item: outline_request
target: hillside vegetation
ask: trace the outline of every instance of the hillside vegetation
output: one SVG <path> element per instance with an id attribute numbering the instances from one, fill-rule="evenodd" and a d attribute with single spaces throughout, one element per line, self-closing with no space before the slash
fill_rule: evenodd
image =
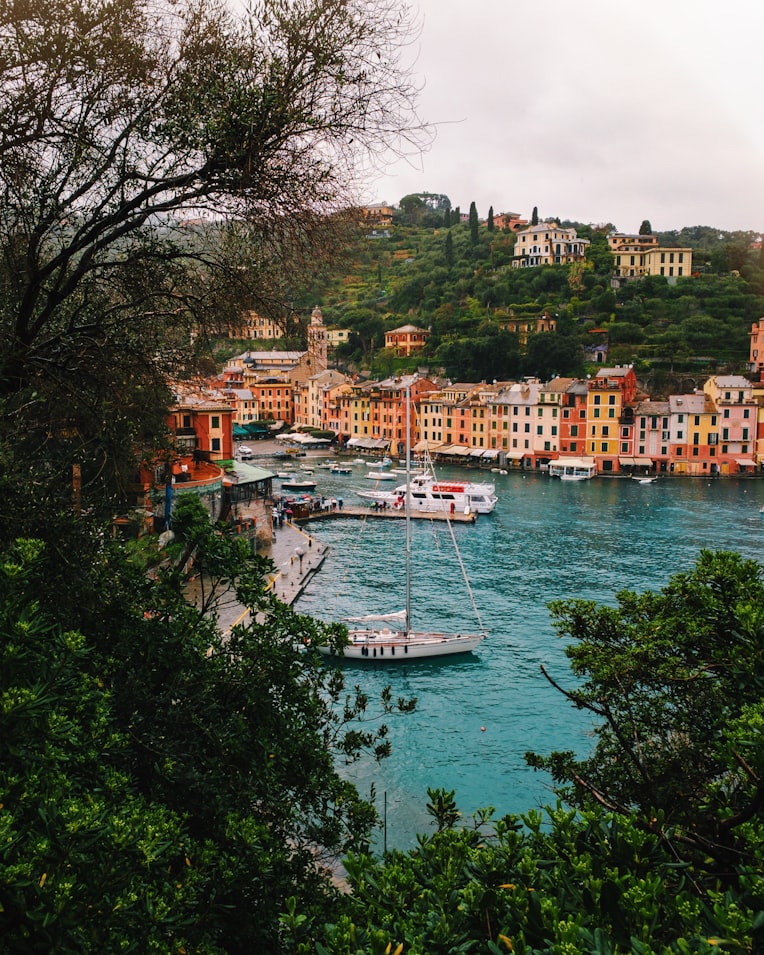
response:
<path id="1" fill-rule="evenodd" d="M 764 315 L 764 263 L 759 252 L 750 250 L 752 233 L 726 233 L 704 226 L 658 235 L 662 245 L 693 247 L 693 276 L 670 282 L 663 276 L 626 282 L 620 290 L 611 287 L 612 257 L 606 242 L 611 225 L 600 228 L 564 221 L 592 242 L 585 264 L 512 269 L 515 234 L 465 223 L 445 227 L 442 216 L 431 213 L 424 224 L 409 224 L 410 216 L 402 216 L 393 226 L 366 231 L 349 250 L 344 268 L 298 296 L 304 309 L 320 303 L 326 324 L 352 330 L 350 342 L 337 350 L 339 362 L 368 369 L 374 374 L 388 374 L 408 364 L 384 352 L 384 332 L 409 322 L 432 331 L 426 351 L 417 363 L 430 365 L 457 379 L 477 380 L 525 375 L 580 374 L 585 371 L 584 345 L 609 344 L 609 364 L 633 363 L 641 373 L 742 371 L 748 358 L 748 334 L 752 323 Z M 524 348 L 515 334 L 500 329 L 502 318 L 540 316 L 545 310 L 558 318 L 558 334 L 531 336 Z"/>

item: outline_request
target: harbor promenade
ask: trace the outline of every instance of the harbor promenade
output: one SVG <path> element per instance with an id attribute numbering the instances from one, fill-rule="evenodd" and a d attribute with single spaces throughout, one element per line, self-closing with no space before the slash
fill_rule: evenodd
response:
<path id="1" fill-rule="evenodd" d="M 313 575 L 319 570 L 325 559 L 328 547 L 295 523 L 285 521 L 282 525 L 273 531 L 271 543 L 259 549 L 262 555 L 270 558 L 275 566 L 269 587 L 283 603 L 290 605 L 296 601 Z"/>

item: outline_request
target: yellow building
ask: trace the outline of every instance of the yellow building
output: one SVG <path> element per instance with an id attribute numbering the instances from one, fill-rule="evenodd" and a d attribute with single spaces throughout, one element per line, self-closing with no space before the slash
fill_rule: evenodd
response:
<path id="1" fill-rule="evenodd" d="M 648 275 L 663 276 L 669 278 L 686 277 L 692 275 L 692 248 L 680 248 L 660 247 L 657 235 L 633 235 L 612 233 L 608 237 L 608 245 L 614 257 L 614 274 L 619 277 L 640 277 Z"/>
<path id="2" fill-rule="evenodd" d="M 284 333 L 282 324 L 270 318 L 259 315 L 256 311 L 251 310 L 244 313 L 238 323 L 229 325 L 228 333 L 230 338 L 241 339 L 275 340 L 283 337 Z"/>
<path id="3" fill-rule="evenodd" d="M 619 456 L 633 459 L 633 405 L 637 392 L 636 374 L 631 366 L 601 369 L 595 377 L 586 382 L 588 389 L 586 415 L 587 427 L 587 453 L 596 459 L 598 473 L 614 473 L 620 470 Z"/>
<path id="4" fill-rule="evenodd" d="M 499 319 L 498 324 L 500 329 L 508 331 L 517 335 L 521 346 L 525 346 L 530 335 L 557 331 L 557 319 L 545 311 L 541 316 L 530 316 L 516 317 L 510 309 L 510 317 Z"/>

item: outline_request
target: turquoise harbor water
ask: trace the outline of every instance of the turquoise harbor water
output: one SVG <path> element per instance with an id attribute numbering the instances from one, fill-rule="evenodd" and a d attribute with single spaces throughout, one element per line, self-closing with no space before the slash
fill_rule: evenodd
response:
<path id="1" fill-rule="evenodd" d="M 359 683 L 373 700 L 383 686 L 391 683 L 394 696 L 417 696 L 417 712 L 387 719 L 394 754 L 380 765 L 367 761 L 348 770 L 364 795 L 375 785 L 380 812 L 387 803 L 387 846 L 405 848 L 415 845 L 415 833 L 433 830 L 425 810 L 427 786 L 453 789 L 463 815 L 491 805 L 500 813 L 526 811 L 552 800 L 548 777 L 528 770 L 522 757 L 527 750 L 573 749 L 584 754 L 590 745 L 589 725 L 541 675 L 541 663 L 563 684 L 570 678 L 562 643 L 551 627 L 546 603 L 553 599 L 583 597 L 610 604 L 619 589 L 659 589 L 672 573 L 692 567 L 700 548 L 731 549 L 758 560 L 764 524 L 764 481 L 669 479 L 645 486 L 629 480 L 596 479 L 579 483 L 564 483 L 542 476 L 469 471 L 470 478 L 494 481 L 500 502 L 494 513 L 470 525 L 453 527 L 483 624 L 491 634 L 475 654 L 449 660 L 391 665 L 345 664 L 350 684 Z M 327 560 L 297 604 L 298 610 L 326 620 L 362 613 L 401 609 L 404 601 L 404 527 L 401 521 L 340 520 L 314 523 L 309 530 L 330 548 Z M 446 525 L 415 521 L 412 528 L 414 626 L 471 630 L 476 625 Z M 368 486 L 363 467 L 355 467 L 353 476 L 335 477 L 316 469 L 319 493 L 342 496 L 348 503 L 360 503 L 351 490 Z M 464 471 L 438 469 L 439 476 L 468 476 Z"/>

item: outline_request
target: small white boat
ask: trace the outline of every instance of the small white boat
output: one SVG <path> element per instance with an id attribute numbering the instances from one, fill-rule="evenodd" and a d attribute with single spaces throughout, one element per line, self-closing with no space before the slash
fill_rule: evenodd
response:
<path id="1" fill-rule="evenodd" d="M 596 465 L 593 458 L 574 458 L 560 458 L 549 462 L 548 469 L 549 476 L 558 478 L 563 481 L 581 481 L 593 478 L 596 473 Z"/>
<path id="2" fill-rule="evenodd" d="M 632 480 L 640 484 L 645 485 L 653 484 L 657 481 L 657 477 L 646 477 L 632 476 Z"/>
<path id="3" fill-rule="evenodd" d="M 277 479 L 282 480 L 292 480 L 295 476 L 293 472 L 278 471 L 276 474 Z"/>
<path id="4" fill-rule="evenodd" d="M 347 475 L 352 473 L 352 468 L 348 467 L 344 467 L 339 465 L 335 465 L 329 468 L 329 473 L 340 475 Z"/>
<path id="5" fill-rule="evenodd" d="M 353 459 L 351 463 L 357 465 L 363 465 L 367 464 L 367 463 L 366 459 L 360 458 L 361 457 Z"/>
<path id="6" fill-rule="evenodd" d="M 286 479 L 282 481 L 281 487 L 283 490 L 302 491 L 312 491 L 316 489 L 317 485 L 316 481 L 295 479 Z"/>
<path id="7" fill-rule="evenodd" d="M 371 471 L 367 473 L 366 478 L 371 480 L 382 481 L 395 480 L 396 475 L 391 472 L 383 471 Z"/>

